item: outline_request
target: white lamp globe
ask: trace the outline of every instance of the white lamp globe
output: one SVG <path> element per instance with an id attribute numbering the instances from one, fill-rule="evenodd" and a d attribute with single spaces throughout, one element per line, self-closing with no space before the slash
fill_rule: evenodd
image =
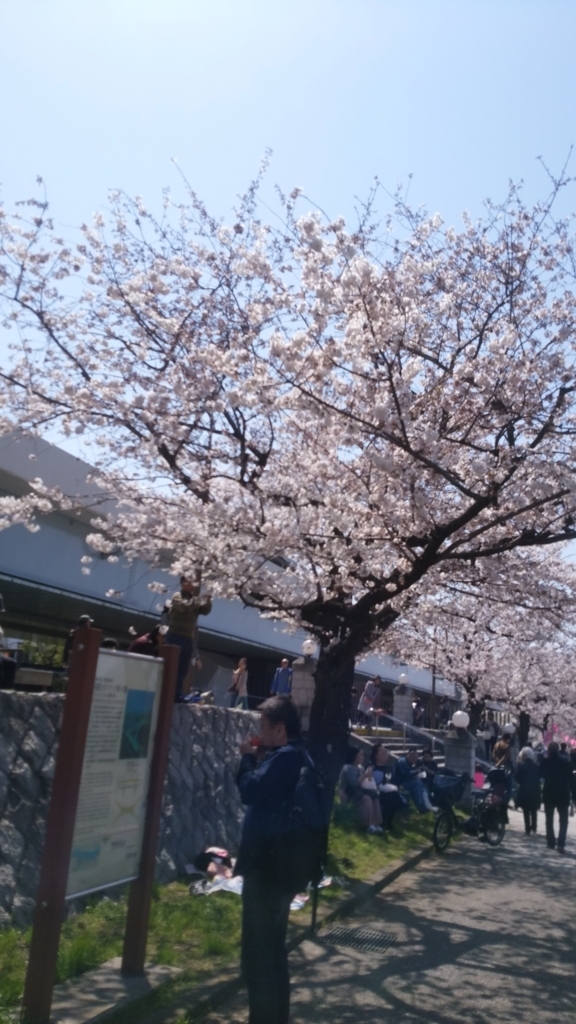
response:
<path id="1" fill-rule="evenodd" d="M 317 644 L 313 639 L 309 638 L 303 642 L 302 647 L 302 651 L 305 657 L 309 657 L 313 656 L 316 652 Z"/>
<path id="2" fill-rule="evenodd" d="M 409 678 L 407 674 L 403 672 L 399 675 L 398 679 L 398 683 L 403 686 L 405 686 L 409 685 Z"/>
<path id="3" fill-rule="evenodd" d="M 452 724 L 455 728 L 464 729 L 468 727 L 470 720 L 468 713 L 460 710 L 455 712 L 452 717 Z"/>

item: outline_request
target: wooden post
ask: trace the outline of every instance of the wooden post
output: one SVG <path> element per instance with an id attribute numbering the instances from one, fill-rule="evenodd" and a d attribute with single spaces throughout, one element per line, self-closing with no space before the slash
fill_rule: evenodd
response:
<path id="1" fill-rule="evenodd" d="M 144 970 L 147 936 L 158 836 L 158 830 L 168 759 L 177 667 L 180 650 L 175 646 L 167 645 L 161 647 L 159 652 L 164 660 L 164 670 L 161 696 L 156 728 L 154 751 L 152 759 L 139 876 L 130 886 L 121 973 L 124 977 L 143 976 Z"/>
<path id="2" fill-rule="evenodd" d="M 35 916 L 23 999 L 22 1020 L 27 1024 L 48 1024 L 50 1014 L 74 829 L 94 683 L 102 631 L 83 626 L 75 631 L 70 663 L 69 680 L 65 701 L 50 805 L 47 818 L 45 840 L 36 903 Z"/>

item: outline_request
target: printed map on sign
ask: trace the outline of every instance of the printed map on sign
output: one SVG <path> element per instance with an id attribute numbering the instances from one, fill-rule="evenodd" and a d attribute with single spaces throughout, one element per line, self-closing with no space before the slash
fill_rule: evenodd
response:
<path id="1" fill-rule="evenodd" d="M 67 888 L 68 898 L 132 879 L 138 874 L 151 762 L 163 671 L 162 660 L 104 650 L 99 654 L 86 743 Z"/>

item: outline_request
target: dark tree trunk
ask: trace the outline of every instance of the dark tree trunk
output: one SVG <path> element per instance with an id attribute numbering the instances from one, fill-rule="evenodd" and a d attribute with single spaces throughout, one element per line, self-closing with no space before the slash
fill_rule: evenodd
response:
<path id="1" fill-rule="evenodd" d="M 311 712 L 308 744 L 310 752 L 316 764 L 323 772 L 328 793 L 331 801 L 341 768 L 344 763 L 348 742 L 351 699 L 351 691 L 354 680 L 354 659 L 323 650 L 318 661 L 315 676 L 315 694 Z"/>
<path id="2" fill-rule="evenodd" d="M 528 744 L 530 727 L 531 723 L 529 714 L 523 711 L 521 711 L 519 715 L 518 734 L 519 745 L 520 749 Z"/>
<path id="3" fill-rule="evenodd" d="M 475 736 L 479 727 L 483 715 L 485 710 L 485 701 L 482 699 L 477 699 L 470 694 L 468 695 L 468 712 L 470 717 L 470 721 L 467 730 Z"/>

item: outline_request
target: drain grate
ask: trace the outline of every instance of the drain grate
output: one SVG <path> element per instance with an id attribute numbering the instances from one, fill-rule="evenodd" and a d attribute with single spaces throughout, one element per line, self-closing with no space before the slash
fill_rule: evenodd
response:
<path id="1" fill-rule="evenodd" d="M 374 952 L 383 953 L 394 943 L 395 939 L 393 935 L 361 928 L 348 928 L 340 926 L 332 929 L 321 937 L 322 941 L 338 946 L 350 948 L 364 952 Z"/>

